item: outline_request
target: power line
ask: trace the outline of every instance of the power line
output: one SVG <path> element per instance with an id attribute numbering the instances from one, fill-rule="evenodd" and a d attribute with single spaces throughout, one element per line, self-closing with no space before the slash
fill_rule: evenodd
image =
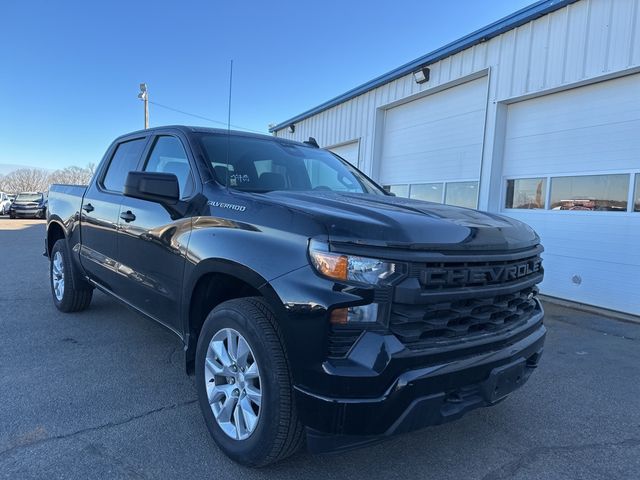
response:
<path id="1" fill-rule="evenodd" d="M 159 107 L 172 111 L 185 115 L 200 119 L 213 123 L 225 126 L 226 127 L 228 125 L 227 122 L 218 121 L 207 117 L 191 113 L 168 106 L 149 100 L 148 103 L 152 104 Z M 266 132 L 262 132 L 238 125 L 230 124 L 231 127 L 248 131 L 255 133 L 264 134 Z"/>

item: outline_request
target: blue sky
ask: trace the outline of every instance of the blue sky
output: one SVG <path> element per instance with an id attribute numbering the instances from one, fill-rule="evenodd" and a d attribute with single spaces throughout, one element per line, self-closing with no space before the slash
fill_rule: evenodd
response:
<path id="1" fill-rule="evenodd" d="M 229 60 L 234 58 L 234 74 L 232 123 L 249 129 L 266 132 L 268 123 L 284 120 L 530 4 L 533 0 L 313 1 L 281 0 L 277 2 L 251 1 L 97 2 L 8 0 L 0 8 L 0 163 L 54 168 L 98 162 L 107 146 L 117 135 L 143 127 L 143 106 L 137 98 L 139 82 L 148 82 L 151 101 L 220 121 L 226 121 Z M 176 124 L 220 126 L 151 105 L 151 125 Z"/>

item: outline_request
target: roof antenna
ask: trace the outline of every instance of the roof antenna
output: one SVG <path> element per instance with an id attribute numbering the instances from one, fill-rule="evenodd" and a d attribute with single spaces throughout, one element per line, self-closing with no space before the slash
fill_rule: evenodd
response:
<path id="1" fill-rule="evenodd" d="M 229 160 L 230 154 L 230 147 L 231 111 L 232 92 L 233 70 L 233 58 L 230 61 L 229 85 L 228 108 L 227 136 L 227 141 L 226 164 L 226 182 L 227 192 L 229 189 L 229 174 L 230 164 Z"/>

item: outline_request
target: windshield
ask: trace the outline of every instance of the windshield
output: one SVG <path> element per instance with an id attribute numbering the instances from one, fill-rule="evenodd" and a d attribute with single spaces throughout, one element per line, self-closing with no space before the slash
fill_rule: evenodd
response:
<path id="1" fill-rule="evenodd" d="M 16 201 L 31 202 L 36 202 L 42 200 L 43 196 L 41 193 L 21 193 L 16 197 Z"/>
<path id="2" fill-rule="evenodd" d="M 255 192 L 267 192 L 277 190 L 300 191 L 335 191 L 339 192 L 384 194 L 383 190 L 346 162 L 341 160 L 330 152 L 316 148 L 257 138 L 234 136 L 229 137 L 217 134 L 202 134 L 200 138 L 201 146 L 219 183 L 225 185 L 228 177 L 229 187 L 239 190 Z M 227 144 L 230 148 L 227 165 Z"/>

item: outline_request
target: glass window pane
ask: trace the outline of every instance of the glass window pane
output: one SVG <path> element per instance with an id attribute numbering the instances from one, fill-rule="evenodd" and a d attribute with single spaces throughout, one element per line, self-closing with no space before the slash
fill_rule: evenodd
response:
<path id="1" fill-rule="evenodd" d="M 417 184 L 411 185 L 411 190 L 410 197 L 416 199 L 428 201 L 433 202 L 442 203 L 442 199 L 443 183 L 433 183 L 431 184 Z"/>
<path id="2" fill-rule="evenodd" d="M 407 185 L 390 185 L 388 191 L 395 194 L 397 195 L 395 196 L 402 197 L 408 197 L 409 195 L 409 186 Z"/>
<path id="3" fill-rule="evenodd" d="M 634 199 L 635 197 L 634 204 L 634 211 L 639 212 L 640 212 L 640 174 L 636 174 L 635 179 L 635 191 L 634 189 L 635 194 Z"/>
<path id="4" fill-rule="evenodd" d="M 130 171 L 135 171 L 146 141 L 146 139 L 139 139 L 122 143 L 117 147 L 109 165 L 105 176 L 102 183 L 106 189 L 116 192 L 122 192 L 126 177 Z"/>
<path id="5" fill-rule="evenodd" d="M 530 179 L 516 179 L 507 181 L 507 190 L 506 195 L 505 208 L 528 209 L 545 209 L 546 185 L 546 178 L 532 178 Z"/>
<path id="6" fill-rule="evenodd" d="M 446 183 L 445 203 L 451 205 L 452 205 L 475 209 L 477 205 L 478 182 L 456 182 L 454 183 Z"/>
<path id="7" fill-rule="evenodd" d="M 232 135 L 206 134 L 198 135 L 206 158 L 212 165 L 218 181 L 222 183 L 228 175 L 229 186 L 238 190 L 264 193 L 277 190 L 304 191 L 334 191 L 381 194 L 379 187 L 361 174 L 348 163 L 341 160 L 330 152 L 320 149 L 277 140 L 255 138 Z M 233 174 L 229 175 L 226 166 L 228 159 L 229 171 L 233 170 Z"/>
<path id="8" fill-rule="evenodd" d="M 627 211 L 629 180 L 629 174 L 615 174 L 613 175 L 597 175 L 570 177 L 557 177 L 551 179 L 551 209 L 556 210 L 610 211 Z"/>
<path id="9" fill-rule="evenodd" d="M 181 142 L 178 138 L 170 136 L 160 136 L 156 141 L 144 171 L 154 172 L 169 173 L 176 175 L 179 183 L 181 198 L 185 198 L 193 194 L 194 186 L 189 163 L 186 153 Z"/>

